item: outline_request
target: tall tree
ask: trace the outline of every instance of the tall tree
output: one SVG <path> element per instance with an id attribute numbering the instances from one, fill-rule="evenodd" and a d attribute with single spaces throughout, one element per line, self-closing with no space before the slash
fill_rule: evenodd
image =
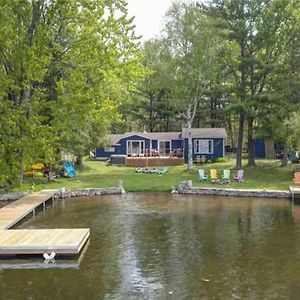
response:
<path id="1" fill-rule="evenodd" d="M 1 132 L 0 137 L 1 151 L 0 162 L 2 179 L 10 185 L 19 171 L 21 176 L 25 167 L 38 159 L 53 160 L 58 150 L 72 151 L 80 159 L 85 152 L 105 134 L 118 110 L 122 95 L 126 95 L 135 89 L 136 82 L 144 75 L 138 43 L 133 30 L 132 20 L 127 18 L 127 8 L 124 0 L 88 1 L 81 0 L 75 1 L 44 0 L 20 1 L 0 0 L 0 77 L 3 83 L 0 89 L 0 108 L 2 115 L 0 122 Z"/>
<path id="2" fill-rule="evenodd" d="M 235 110 L 239 111 L 239 127 L 237 153 L 236 166 L 238 169 L 242 168 L 242 154 L 244 131 L 244 123 L 246 119 L 248 123 L 248 139 L 249 165 L 254 165 L 253 136 L 253 127 L 257 111 L 260 106 L 264 105 L 263 101 L 267 79 L 270 75 L 275 70 L 276 64 L 280 63 L 281 55 L 285 50 L 290 41 L 290 35 L 294 33 L 295 23 L 294 10 L 299 9 L 299 1 L 276 0 L 272 1 L 262 0 L 212 0 L 207 8 L 210 15 L 218 18 L 220 28 L 226 29 L 222 31 L 226 39 L 232 42 L 232 49 L 224 59 L 226 60 L 228 69 L 231 70 L 235 83 L 235 92 L 237 101 L 233 106 Z"/>
<path id="3" fill-rule="evenodd" d="M 213 56 L 212 45 L 214 41 L 214 37 L 209 29 L 209 21 L 205 16 L 197 5 L 193 4 L 174 3 L 167 14 L 166 35 L 172 55 L 173 75 L 172 80 L 172 98 L 188 129 L 188 170 L 192 169 L 193 165 L 192 125 L 198 108 L 199 102 L 203 97 L 204 92 L 208 85 L 209 79 L 210 66 Z"/>

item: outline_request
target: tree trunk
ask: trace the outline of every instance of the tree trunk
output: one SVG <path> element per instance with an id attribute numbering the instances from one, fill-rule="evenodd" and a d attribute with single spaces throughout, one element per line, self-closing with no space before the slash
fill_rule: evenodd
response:
<path id="1" fill-rule="evenodd" d="M 247 85 L 247 67 L 245 62 L 246 56 L 247 42 L 247 38 L 244 33 L 242 37 L 239 41 L 240 47 L 240 59 L 239 66 L 241 71 L 240 74 L 240 80 L 238 86 L 238 94 L 240 98 L 241 106 L 245 102 L 247 91 L 246 89 Z M 236 164 L 236 169 L 242 169 L 242 154 L 243 142 L 244 130 L 245 112 L 243 107 L 240 113 L 239 118 L 239 122 L 238 139 L 237 143 Z M 245 1 L 243 0 L 241 2 L 241 15 L 242 13 L 241 20 L 243 25 L 245 24 L 246 29 L 245 12 Z"/>
<path id="2" fill-rule="evenodd" d="M 153 132 L 154 131 L 154 127 L 153 112 L 153 111 L 154 95 L 151 93 L 149 98 L 150 100 L 149 118 L 149 128 L 150 132 Z"/>
<path id="3" fill-rule="evenodd" d="M 193 153 L 192 136 L 192 117 L 191 106 L 189 105 L 187 109 L 187 116 L 188 134 L 188 170 L 192 170 L 193 168 Z"/>
<path id="4" fill-rule="evenodd" d="M 283 149 L 283 155 L 282 162 L 281 166 L 287 166 L 288 164 L 288 147 L 286 143 L 285 142 Z"/>
<path id="5" fill-rule="evenodd" d="M 229 142 L 231 149 L 234 149 L 236 146 L 235 142 L 233 129 L 231 117 L 225 115 L 225 121 L 227 126 L 227 130 L 229 137 L 230 142 Z"/>
<path id="6" fill-rule="evenodd" d="M 81 155 L 78 155 L 76 159 L 76 166 L 80 169 L 82 169 L 83 165 L 83 160 Z"/>
<path id="7" fill-rule="evenodd" d="M 239 121 L 239 125 L 238 138 L 237 145 L 236 162 L 236 168 L 237 170 L 242 169 L 242 153 L 243 143 L 243 139 L 244 123 L 245 117 L 244 113 L 240 113 Z"/>
<path id="8" fill-rule="evenodd" d="M 192 127 L 191 120 L 188 120 L 188 170 L 192 170 L 193 168 L 193 152 L 192 135 Z"/>
<path id="9" fill-rule="evenodd" d="M 248 123 L 248 159 L 248 166 L 254 166 L 256 165 L 255 162 L 254 143 L 253 142 L 253 128 L 254 118 L 250 116 L 249 115 L 247 119 Z"/>

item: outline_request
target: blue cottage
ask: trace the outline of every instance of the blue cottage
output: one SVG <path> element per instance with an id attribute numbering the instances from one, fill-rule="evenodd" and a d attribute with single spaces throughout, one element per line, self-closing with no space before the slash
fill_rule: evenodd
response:
<path id="1" fill-rule="evenodd" d="M 112 134 L 108 136 L 108 142 L 109 146 L 106 148 L 96 148 L 96 158 L 100 159 L 109 158 L 113 155 L 124 155 L 128 157 L 184 157 L 187 161 L 188 151 L 188 142 L 189 132 L 187 128 L 185 128 L 180 132 L 129 132 L 122 134 Z M 191 132 L 193 147 L 193 159 L 196 160 L 199 156 L 203 156 L 207 159 L 225 157 L 225 146 L 226 132 L 224 128 L 193 128 Z"/>

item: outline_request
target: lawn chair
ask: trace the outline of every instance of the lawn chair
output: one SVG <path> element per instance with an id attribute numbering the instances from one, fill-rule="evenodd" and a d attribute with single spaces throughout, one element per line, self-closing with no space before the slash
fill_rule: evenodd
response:
<path id="1" fill-rule="evenodd" d="M 205 171 L 203 169 L 199 169 L 198 171 L 198 175 L 199 181 L 203 181 L 208 179 L 208 177 L 209 176 L 205 175 Z"/>
<path id="2" fill-rule="evenodd" d="M 238 182 L 243 182 L 244 180 L 244 170 L 238 170 L 235 176 L 234 175 L 234 180 Z"/>
<path id="3" fill-rule="evenodd" d="M 138 166 L 135 170 L 136 173 L 142 173 L 143 172 L 143 168 L 139 167 Z"/>
<path id="4" fill-rule="evenodd" d="M 160 168 L 157 170 L 157 174 L 161 174 L 159 175 L 167 173 L 168 169 L 166 168 Z"/>
<path id="5" fill-rule="evenodd" d="M 294 183 L 296 186 L 300 186 L 300 172 L 295 172 L 294 175 Z"/>
<path id="6" fill-rule="evenodd" d="M 224 171 L 223 169 L 222 181 L 225 183 L 229 183 L 230 181 L 230 171 L 229 169 L 225 169 Z"/>
<path id="7" fill-rule="evenodd" d="M 218 181 L 218 177 L 217 170 L 215 169 L 210 169 L 210 178 L 212 182 L 214 182 Z"/>

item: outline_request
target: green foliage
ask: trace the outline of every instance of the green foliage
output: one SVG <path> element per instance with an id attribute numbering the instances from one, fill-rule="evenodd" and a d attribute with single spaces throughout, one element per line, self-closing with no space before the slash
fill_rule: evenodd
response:
<path id="1" fill-rule="evenodd" d="M 123 0 L 111 1 L 58 1 L 16 1 L 0 0 L 0 79 L 2 83 L 0 90 L 0 108 L 2 116 L 0 122 L 0 175 L 5 184 L 11 184 L 20 173 L 20 178 L 25 167 L 37 161 L 53 162 L 57 158 L 57 154 L 62 150 L 70 152 L 80 157 L 98 145 L 114 120 L 119 118 L 118 109 L 121 101 L 131 93 L 144 73 L 141 63 L 142 58 L 138 46 L 138 41 L 135 37 L 131 20 L 127 18 L 127 8 Z"/>

